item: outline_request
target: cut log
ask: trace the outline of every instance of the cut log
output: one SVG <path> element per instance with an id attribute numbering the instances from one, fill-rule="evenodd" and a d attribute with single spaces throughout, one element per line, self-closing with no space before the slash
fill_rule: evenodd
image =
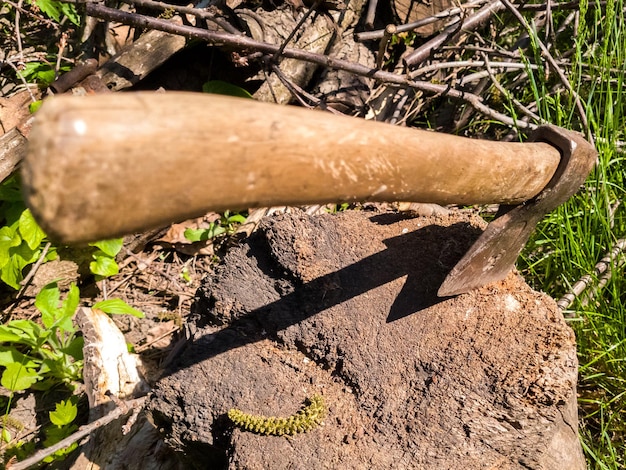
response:
<path id="1" fill-rule="evenodd" d="M 574 336 L 551 297 L 534 291 L 514 272 L 503 281 L 461 296 L 442 300 L 435 296 L 440 283 L 485 225 L 479 218 L 455 214 L 412 218 L 401 214 L 351 211 L 333 215 L 286 214 L 264 221 L 244 246 L 233 249 L 199 293 L 196 336 L 160 381 L 148 408 L 168 441 L 194 468 L 265 469 L 343 468 L 356 469 L 585 469 L 585 464 L 578 438 L 576 396 L 577 360 Z M 306 398 L 322 394 L 327 408 L 323 425 L 291 438 L 260 435 L 234 428 L 226 415 L 232 407 L 256 415 L 289 417 L 299 410 Z"/>

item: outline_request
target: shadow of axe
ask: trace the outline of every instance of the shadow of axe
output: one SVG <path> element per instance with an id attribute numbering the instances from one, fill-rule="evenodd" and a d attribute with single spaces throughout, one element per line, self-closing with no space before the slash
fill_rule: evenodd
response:
<path id="1" fill-rule="evenodd" d="M 539 220 L 575 193 L 587 177 L 598 157 L 594 148 L 577 133 L 552 126 L 541 126 L 527 143 L 509 143 L 472 139 L 339 116 L 288 106 L 280 106 L 224 96 L 174 92 L 163 94 L 141 92 L 82 97 L 59 96 L 46 101 L 37 114 L 22 169 L 26 204 L 51 239 L 66 244 L 99 240 L 162 226 L 215 211 L 346 201 L 411 201 L 442 204 L 503 204 L 500 212 L 440 286 L 438 296 L 453 296 L 501 279 L 508 273 Z"/>

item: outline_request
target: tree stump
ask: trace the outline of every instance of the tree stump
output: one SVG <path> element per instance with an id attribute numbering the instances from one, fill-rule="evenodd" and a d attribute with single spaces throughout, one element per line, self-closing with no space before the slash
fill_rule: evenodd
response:
<path id="1" fill-rule="evenodd" d="M 148 409 L 168 441 L 194 468 L 264 469 L 585 469 L 585 465 L 577 435 L 576 379 L 577 367 L 575 339 L 552 298 L 534 291 L 513 271 L 504 281 L 454 298 L 439 299 L 435 293 L 448 271 L 466 251 L 485 225 L 478 217 L 457 214 L 415 218 L 402 213 L 363 211 L 321 215 L 287 214 L 265 220 L 245 244 L 232 249 L 201 290 L 195 314 L 197 331 L 177 362 L 159 381 Z M 307 397 L 322 395 L 327 409 L 323 425 L 289 438 L 260 435 L 234 428 L 226 415 L 232 407 L 257 415 L 290 416 L 298 411 Z"/>

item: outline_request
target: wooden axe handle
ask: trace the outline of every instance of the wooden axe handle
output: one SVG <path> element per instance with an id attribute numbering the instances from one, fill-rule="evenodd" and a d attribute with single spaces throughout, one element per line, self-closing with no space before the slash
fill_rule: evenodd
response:
<path id="1" fill-rule="evenodd" d="M 64 243 L 92 241 L 159 226 L 214 211 L 262 206 L 289 205 L 349 201 L 413 201 L 446 204 L 520 203 L 538 194 L 548 184 L 560 161 L 560 152 L 547 143 L 500 143 L 422 131 L 298 108 L 216 95 L 171 92 L 166 94 L 144 93 L 121 93 L 84 97 L 59 96 L 46 101 L 36 117 L 22 171 L 27 204 L 50 238 Z"/>

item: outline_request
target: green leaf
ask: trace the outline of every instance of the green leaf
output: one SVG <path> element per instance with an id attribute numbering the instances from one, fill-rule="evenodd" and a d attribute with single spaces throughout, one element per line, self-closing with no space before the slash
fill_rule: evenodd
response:
<path id="1" fill-rule="evenodd" d="M 115 239 L 105 240 L 97 242 L 91 243 L 89 245 L 99 248 L 102 252 L 106 253 L 109 257 L 115 257 L 120 251 L 123 245 L 123 238 L 117 238 Z"/>
<path id="2" fill-rule="evenodd" d="M 54 260 L 58 258 L 58 254 L 56 246 L 51 245 L 45 257 L 44 262 L 46 262 Z"/>
<path id="3" fill-rule="evenodd" d="M 34 4 L 38 6 L 41 10 L 43 12 L 48 16 L 58 22 L 60 18 L 61 13 L 59 9 L 59 2 L 52 0 L 33 0 Z"/>
<path id="4" fill-rule="evenodd" d="M 6 284 L 16 290 L 20 290 L 20 283 L 23 278 L 22 271 L 19 264 L 12 262 L 8 262 L 2 269 L 0 273 L 0 279 Z"/>
<path id="5" fill-rule="evenodd" d="M 136 309 L 135 309 L 122 300 L 117 298 L 115 299 L 110 299 L 103 301 L 95 303 L 92 308 L 101 310 L 106 313 L 111 314 L 129 314 L 134 316 L 138 318 L 144 318 L 144 313 Z"/>
<path id="6" fill-rule="evenodd" d="M 38 101 L 31 102 L 29 105 L 29 112 L 32 114 L 36 113 L 39 109 L 43 103 L 43 100 L 36 100 Z"/>
<path id="7" fill-rule="evenodd" d="M 226 232 L 226 229 L 214 223 L 211 223 L 209 228 L 205 229 L 187 229 L 184 231 L 184 235 L 190 242 L 205 241 L 211 239 Z"/>
<path id="8" fill-rule="evenodd" d="M 4 348 L 0 353 L 0 366 L 6 366 L 12 363 L 16 363 L 28 368 L 35 368 L 39 366 L 39 361 L 36 361 L 32 358 L 23 354 L 13 347 L 8 348 Z"/>
<path id="9" fill-rule="evenodd" d="M 23 279 L 23 268 L 36 261 L 41 251 L 40 249 L 33 250 L 24 242 L 19 245 L 19 246 L 10 248 L 9 251 L 10 260 L 2 269 L 0 277 L 5 283 L 17 290 L 21 287 L 20 284 Z"/>
<path id="10" fill-rule="evenodd" d="M 65 354 L 71 356 L 75 361 L 79 361 L 83 360 L 83 356 L 84 336 L 75 336 L 71 341 L 69 345 L 61 350 Z"/>
<path id="11" fill-rule="evenodd" d="M 0 243 L 2 247 L 6 246 L 6 249 L 19 246 L 23 242 L 20 236 L 15 229 L 7 226 L 3 226 L 0 230 Z"/>
<path id="12" fill-rule="evenodd" d="M 7 226 L 3 226 L 0 230 L 0 269 L 7 265 L 11 259 L 10 250 L 12 248 L 20 245 L 22 241 L 17 231 Z"/>
<path id="13" fill-rule="evenodd" d="M 241 214 L 236 214 L 229 216 L 227 219 L 228 223 L 243 223 L 246 221 L 247 217 Z"/>
<path id="14" fill-rule="evenodd" d="M 186 229 L 184 232 L 184 237 L 188 240 L 192 242 L 205 241 L 210 239 L 209 234 L 209 229 Z"/>
<path id="15" fill-rule="evenodd" d="M 46 235 L 36 222 L 30 210 L 26 209 L 19 218 L 19 232 L 22 238 L 31 250 L 35 250 L 39 246 Z"/>
<path id="16" fill-rule="evenodd" d="M 59 307 L 60 297 L 60 292 L 56 282 L 53 282 L 43 287 L 36 297 L 35 304 L 36 308 L 42 313 L 42 322 L 46 328 L 51 328 L 60 316 L 62 313 Z"/>
<path id="17" fill-rule="evenodd" d="M 41 378 L 37 372 L 18 363 L 12 363 L 7 365 L 0 380 L 1 385 L 10 391 L 15 392 L 25 390 L 29 388 Z"/>
<path id="18" fill-rule="evenodd" d="M 3 181 L 0 185 L 0 201 L 10 202 L 23 201 L 23 198 L 20 187 L 15 178 L 16 177 L 11 177 Z"/>
<path id="19" fill-rule="evenodd" d="M 4 425 L 1 431 L 0 438 L 6 443 L 7 443 L 11 442 L 11 438 L 12 439 L 10 431 Z"/>
<path id="20" fill-rule="evenodd" d="M 60 9 L 63 14 L 76 26 L 80 26 L 80 22 L 81 18 L 77 12 L 74 4 L 68 3 L 60 3 Z"/>
<path id="21" fill-rule="evenodd" d="M 20 73 L 28 82 L 39 82 L 46 86 L 53 82 L 55 78 L 55 71 L 53 67 L 47 63 L 37 62 L 27 62 Z M 41 0 L 46 1 L 48 0 Z"/>
<path id="22" fill-rule="evenodd" d="M 74 331 L 72 322 L 72 318 L 78 306 L 80 299 L 80 292 L 77 286 L 72 283 L 66 298 L 61 305 L 61 317 L 58 326 L 66 332 L 70 332 Z"/>
<path id="23" fill-rule="evenodd" d="M 21 336 L 12 331 L 11 329 L 4 325 L 0 325 L 0 343 L 5 342 L 18 342 L 21 340 Z M 1 355 L 3 351 L 0 351 Z M 0 364 L 1 366 L 1 361 Z"/>
<path id="24" fill-rule="evenodd" d="M 119 271 L 119 267 L 115 260 L 109 256 L 100 251 L 93 254 L 95 261 L 91 262 L 89 266 L 92 273 L 96 275 L 104 277 L 108 277 L 117 274 Z"/>
<path id="25" fill-rule="evenodd" d="M 35 344 L 38 338 L 46 335 L 47 331 L 43 330 L 39 325 L 34 322 L 30 320 L 20 319 L 11 321 L 7 326 L 12 330 L 21 336 L 21 342 L 31 345 Z"/>
<path id="26" fill-rule="evenodd" d="M 49 413 L 50 419 L 52 423 L 59 427 L 67 425 L 73 422 L 77 415 L 77 406 L 68 399 L 56 404 L 56 410 Z"/>
<path id="27" fill-rule="evenodd" d="M 219 80 L 214 80 L 205 82 L 202 88 L 203 92 L 208 93 L 232 96 L 253 99 L 252 95 L 244 89 L 238 86 Z"/>

